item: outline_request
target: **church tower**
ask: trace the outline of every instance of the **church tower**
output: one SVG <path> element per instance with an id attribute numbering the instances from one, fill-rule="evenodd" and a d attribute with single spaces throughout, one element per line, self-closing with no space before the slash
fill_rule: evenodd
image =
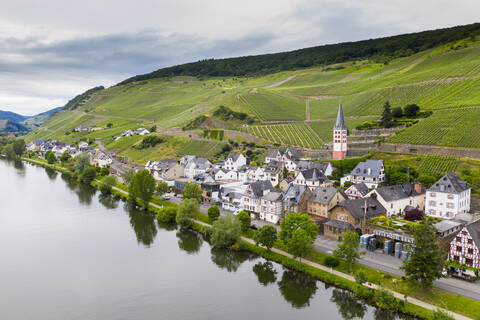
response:
<path id="1" fill-rule="evenodd" d="M 333 129 L 333 150 L 332 159 L 336 160 L 345 158 L 347 154 L 347 128 L 345 124 L 344 120 L 342 104 L 340 100 L 339 106 L 336 123 Z"/>

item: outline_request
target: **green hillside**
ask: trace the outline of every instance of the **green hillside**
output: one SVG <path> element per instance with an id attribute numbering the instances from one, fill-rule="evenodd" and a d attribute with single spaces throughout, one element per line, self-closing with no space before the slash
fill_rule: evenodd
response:
<path id="1" fill-rule="evenodd" d="M 226 136 L 234 140 L 243 139 L 275 144 L 290 145 L 313 149 L 321 149 L 323 144 L 331 141 L 331 131 L 336 115 L 340 96 L 343 104 L 346 123 L 350 130 L 366 121 L 379 119 L 384 102 L 389 101 L 393 108 L 415 103 L 424 111 L 430 110 L 433 114 L 390 138 L 389 142 L 400 143 L 425 144 L 456 147 L 480 148 L 480 38 L 468 37 L 463 39 L 381 63 L 374 59 L 357 60 L 323 66 L 286 71 L 259 76 L 227 77 L 203 77 L 181 76 L 134 81 L 82 95 L 81 103 L 75 104 L 75 108 L 59 112 L 36 131 L 28 135 L 27 139 L 47 138 L 70 141 L 99 138 L 110 141 L 127 129 L 157 126 L 159 134 L 188 137 L 197 144 L 189 149 L 179 142 L 179 147 L 170 146 L 170 155 L 214 149 L 209 142 L 199 137 L 199 131 L 184 132 L 180 128 L 200 115 L 208 115 L 207 126 L 231 130 Z M 235 111 L 246 113 L 256 120 L 246 128 L 241 126 L 241 122 L 215 118 L 213 111 L 222 104 Z M 135 156 L 138 152 L 127 139 L 120 153 L 143 163 L 147 156 Z M 104 128 L 93 132 L 72 132 L 79 125 Z M 115 148 L 107 143 L 107 148 Z"/>

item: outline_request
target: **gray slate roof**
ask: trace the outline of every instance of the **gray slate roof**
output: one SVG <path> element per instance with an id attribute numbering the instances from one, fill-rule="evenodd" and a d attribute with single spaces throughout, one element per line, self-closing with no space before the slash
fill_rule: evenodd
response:
<path id="1" fill-rule="evenodd" d="M 329 221 L 325 223 L 325 225 L 332 226 L 338 228 L 345 229 L 354 230 L 353 226 L 349 223 L 344 221 L 336 220 L 329 220 Z"/>
<path id="2" fill-rule="evenodd" d="M 480 249 L 480 219 L 467 225 L 466 227 L 476 246 Z"/>
<path id="3" fill-rule="evenodd" d="M 285 152 L 285 149 L 281 148 L 282 149 L 269 149 L 267 152 L 266 157 L 269 158 L 276 158 L 278 153 L 280 153 L 281 157 Z"/>
<path id="4" fill-rule="evenodd" d="M 232 159 L 233 162 L 237 161 L 237 160 L 240 156 L 240 154 L 238 153 L 230 153 L 227 157 L 226 159 Z"/>
<path id="5" fill-rule="evenodd" d="M 366 198 L 347 200 L 339 203 L 337 206 L 343 207 L 352 214 L 352 216 L 358 219 L 363 218 L 365 214 L 366 218 L 368 218 L 387 214 L 386 213 L 386 210 L 376 198 L 372 197 L 368 197 Z M 365 202 L 366 201 L 367 206 L 366 215 L 365 213 Z"/>
<path id="6" fill-rule="evenodd" d="M 347 128 L 344 121 L 344 118 L 342 104 L 340 101 L 339 105 L 339 109 L 338 110 L 336 123 L 334 127 L 334 129 L 339 130 L 347 130 Z"/>
<path id="7" fill-rule="evenodd" d="M 328 178 L 317 168 L 312 168 L 301 172 L 303 176 L 306 180 L 315 181 L 319 181 L 323 182 L 328 181 Z"/>
<path id="8" fill-rule="evenodd" d="M 324 204 L 326 204 L 330 203 L 331 199 L 335 196 L 337 192 L 337 188 L 331 188 L 317 187 L 312 193 L 309 198 L 308 201 L 313 202 Z"/>
<path id="9" fill-rule="evenodd" d="M 376 189 L 376 191 L 386 202 L 394 201 L 407 198 L 424 194 L 426 192 L 422 185 L 421 189 L 421 193 L 417 193 L 414 188 L 415 183 L 407 183 L 405 184 L 400 184 L 392 186 L 387 186 Z"/>
<path id="10" fill-rule="evenodd" d="M 445 175 L 441 178 L 428 189 L 428 191 L 439 192 L 456 193 L 460 193 L 469 189 L 470 188 L 467 183 L 459 178 L 454 172 L 450 172 Z"/>
<path id="11" fill-rule="evenodd" d="M 358 163 L 356 167 L 352 170 L 351 174 L 356 176 L 369 177 L 378 177 L 383 166 L 383 160 L 373 160 L 367 159 L 366 162 L 362 162 Z M 370 168 L 370 172 L 369 174 L 369 170 Z"/>
<path id="12" fill-rule="evenodd" d="M 282 193 L 280 192 L 269 192 L 267 195 L 263 196 L 263 199 L 274 202 L 283 200 L 282 199 Z"/>
<path id="13" fill-rule="evenodd" d="M 263 180 L 261 181 L 257 181 L 250 183 L 249 184 L 253 192 L 255 197 L 259 198 L 263 196 L 263 191 L 266 190 L 273 190 L 273 187 L 270 181 Z"/>
<path id="14" fill-rule="evenodd" d="M 285 202 L 289 202 L 292 204 L 298 204 L 300 200 L 301 197 L 304 193 L 308 187 L 304 185 L 295 185 L 291 183 L 284 194 L 284 200 Z"/>
<path id="15" fill-rule="evenodd" d="M 351 186 L 355 188 L 362 196 L 365 196 L 370 190 L 366 185 L 365 183 L 361 182 L 362 183 L 358 183 Z"/>

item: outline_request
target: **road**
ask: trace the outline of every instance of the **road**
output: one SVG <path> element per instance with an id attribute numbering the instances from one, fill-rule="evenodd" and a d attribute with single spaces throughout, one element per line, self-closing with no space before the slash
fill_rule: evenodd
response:
<path id="1" fill-rule="evenodd" d="M 367 251 L 358 261 L 359 264 L 398 276 L 404 276 L 404 272 L 398 268 L 402 265 L 402 260 L 389 255 L 387 255 L 380 251 L 371 252 Z M 440 279 L 434 282 L 434 286 L 439 289 L 475 300 L 480 301 L 480 282 L 473 283 L 454 278 L 443 278 L 445 279 Z M 330 239 L 323 236 L 318 236 L 314 245 L 314 249 L 321 252 L 329 253 L 337 247 L 338 241 Z"/>

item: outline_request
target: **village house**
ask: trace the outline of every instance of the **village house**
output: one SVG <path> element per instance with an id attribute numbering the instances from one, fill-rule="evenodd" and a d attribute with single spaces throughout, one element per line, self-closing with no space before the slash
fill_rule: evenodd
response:
<path id="1" fill-rule="evenodd" d="M 317 168 L 312 168 L 314 169 L 309 169 L 301 172 L 296 176 L 293 183 L 297 185 L 305 185 L 312 190 L 319 186 L 327 187 L 333 185 L 331 181 Z"/>
<path id="2" fill-rule="evenodd" d="M 370 191 L 370 189 L 362 182 L 360 183 L 354 184 L 349 187 L 345 192 L 349 199 L 359 199 L 365 197 Z"/>
<path id="3" fill-rule="evenodd" d="M 202 173 L 205 173 L 208 169 L 212 168 L 212 164 L 209 160 L 205 158 L 197 157 L 193 156 L 193 158 L 189 158 L 188 163 L 187 161 L 184 165 L 184 173 L 185 177 L 192 179 L 195 175 Z"/>
<path id="4" fill-rule="evenodd" d="M 307 205 L 308 199 L 312 192 L 307 186 L 303 185 L 296 185 L 291 183 L 288 188 L 284 193 L 283 201 L 283 205 L 284 209 L 288 212 L 299 213 L 307 213 Z"/>
<path id="5" fill-rule="evenodd" d="M 271 162 L 272 160 L 274 161 L 281 162 L 282 160 L 283 154 L 285 153 L 285 149 L 269 149 L 267 152 L 266 157 L 264 162 L 267 164 Z"/>
<path id="6" fill-rule="evenodd" d="M 333 168 L 331 164 L 328 162 L 321 162 L 309 160 L 299 160 L 298 162 L 297 160 L 295 172 L 297 174 L 302 171 L 306 171 L 307 170 L 316 168 L 326 176 L 331 176 L 333 172 Z"/>
<path id="7" fill-rule="evenodd" d="M 369 188 L 377 188 L 379 184 L 384 183 L 385 181 L 385 170 L 383 160 L 372 160 L 368 159 L 364 162 L 361 162 L 353 169 L 351 173 L 340 179 L 342 187 L 347 180 L 355 184 L 363 182 Z"/>
<path id="8" fill-rule="evenodd" d="M 313 221 L 319 221 L 324 222 L 328 220 L 328 216 L 331 209 L 341 202 L 347 199 L 346 195 L 338 189 L 331 187 L 318 187 L 314 189 L 307 202 L 307 212 L 311 217 Z"/>
<path id="9" fill-rule="evenodd" d="M 151 172 L 153 176 L 156 180 L 168 181 L 177 179 L 184 176 L 184 167 L 175 160 L 171 159 L 164 159 L 158 162 L 154 161 L 148 161 L 144 167 Z"/>
<path id="10" fill-rule="evenodd" d="M 222 168 L 226 170 L 234 170 L 236 171 L 241 167 L 247 164 L 247 160 L 245 156 L 241 154 L 237 153 L 230 153 L 225 160 Z"/>
<path id="11" fill-rule="evenodd" d="M 94 154 L 94 155 L 91 162 L 92 164 L 101 167 L 106 167 L 111 165 L 113 161 L 113 160 L 109 155 L 104 152 L 100 150 Z"/>
<path id="12" fill-rule="evenodd" d="M 242 208 L 245 210 L 251 211 L 256 213 L 260 213 L 261 198 L 274 189 L 270 181 L 256 181 L 254 182 L 248 183 L 247 187 L 243 195 L 242 200 Z"/>
<path id="13" fill-rule="evenodd" d="M 390 186 L 385 186 L 373 190 L 366 196 L 369 196 L 374 193 L 377 195 L 377 200 L 387 209 L 387 217 L 399 214 L 404 214 L 406 208 L 411 207 L 424 211 L 425 207 L 425 192 L 426 192 L 421 183 L 417 182 L 412 183 L 408 183 Z"/>
<path id="14" fill-rule="evenodd" d="M 34 140 L 32 141 L 26 145 L 26 149 L 27 151 L 36 152 L 40 151 L 42 146 L 43 145 L 45 144 L 45 140 Z"/>
<path id="15" fill-rule="evenodd" d="M 214 169 L 212 170 L 212 174 L 214 174 L 214 179 L 217 181 L 234 181 L 238 180 L 238 175 L 236 171 L 232 170 L 223 169 L 219 168 L 221 169 Z"/>
<path id="16" fill-rule="evenodd" d="M 455 276 L 473 280 L 478 277 L 473 269 L 480 269 L 480 219 L 463 227 L 457 235 L 451 242 L 449 247 L 448 260 L 458 263 L 461 266 L 454 266 L 450 267 L 450 272 Z M 465 268 L 461 265 L 467 266 Z"/>
<path id="17" fill-rule="evenodd" d="M 288 147 L 290 148 L 287 148 L 282 156 L 282 160 L 281 160 L 284 164 L 285 168 L 290 172 L 295 172 L 297 164 L 301 157 L 297 150 L 292 147 Z"/>
<path id="18" fill-rule="evenodd" d="M 247 176 L 247 181 L 250 182 L 261 181 L 265 180 L 265 176 L 264 169 L 261 167 L 251 166 L 249 167 L 248 167 L 246 172 Z"/>
<path id="19" fill-rule="evenodd" d="M 283 164 L 280 162 L 275 160 L 271 160 L 266 166 L 264 170 L 264 179 L 269 181 L 273 184 L 272 185 L 276 186 L 279 184 L 281 175 L 282 175 Z"/>
<path id="20" fill-rule="evenodd" d="M 202 196 L 202 203 L 209 204 L 213 204 L 218 201 L 219 201 L 219 194 L 220 186 L 218 183 L 214 182 L 209 182 L 211 183 L 203 183 L 201 184 Z"/>
<path id="21" fill-rule="evenodd" d="M 361 232 L 370 218 L 378 216 L 386 216 L 386 210 L 376 198 L 375 194 L 371 197 L 367 197 L 362 199 L 348 200 L 341 202 L 332 209 L 329 217 L 329 221 L 324 224 L 324 232 L 325 236 L 341 241 L 344 233 L 350 230 L 356 230 Z"/>
<path id="22" fill-rule="evenodd" d="M 236 211 L 242 209 L 242 199 L 245 192 L 248 186 L 242 182 L 231 182 L 233 183 L 228 183 L 220 185 L 219 195 L 218 196 L 220 200 L 223 209 L 229 211 Z"/>
<path id="23" fill-rule="evenodd" d="M 278 186 L 282 192 L 286 192 L 290 185 L 293 181 L 293 179 L 287 177 L 279 182 Z"/>
<path id="24" fill-rule="evenodd" d="M 150 133 L 150 131 L 145 128 L 138 128 L 136 131 L 137 134 L 141 136 L 146 135 Z"/>
<path id="25" fill-rule="evenodd" d="M 471 189 L 468 184 L 459 178 L 453 171 L 445 175 L 432 185 L 426 192 L 425 211 L 427 215 L 440 218 L 449 219 L 453 219 L 458 214 L 470 212 L 470 203 Z"/>
<path id="26" fill-rule="evenodd" d="M 191 179 L 191 182 L 199 184 L 199 185 L 203 183 L 215 183 L 216 181 L 214 177 L 212 176 L 210 172 L 205 172 L 197 174 Z"/>
<path id="27" fill-rule="evenodd" d="M 268 193 L 261 198 L 261 203 L 260 210 L 259 219 L 264 220 L 270 223 L 277 224 L 279 223 L 283 213 L 283 209 L 282 194 L 281 192 L 272 192 L 274 191 Z"/>

